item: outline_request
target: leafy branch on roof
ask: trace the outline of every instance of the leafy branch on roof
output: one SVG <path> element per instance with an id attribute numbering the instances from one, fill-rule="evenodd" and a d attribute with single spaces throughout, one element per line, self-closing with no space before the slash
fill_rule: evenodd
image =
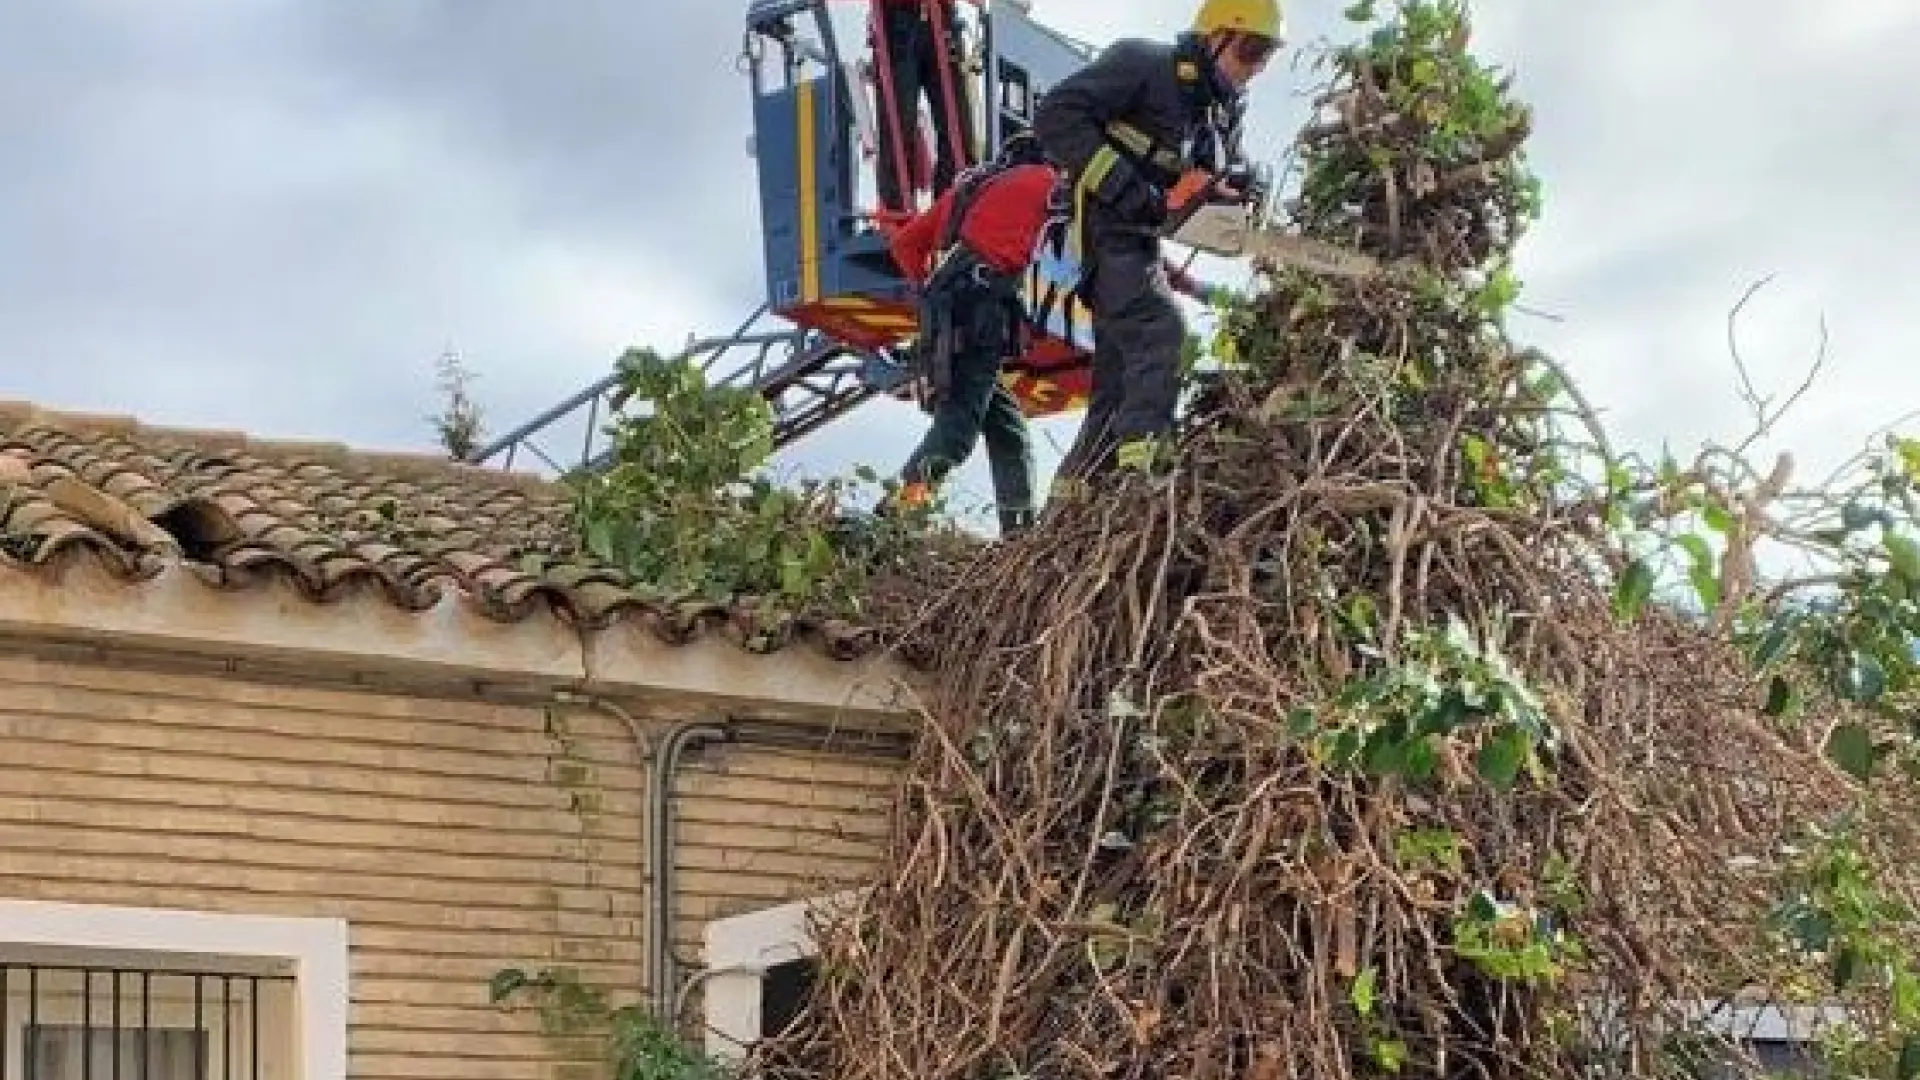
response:
<path id="1" fill-rule="evenodd" d="M 708 386 L 693 361 L 637 346 L 618 358 L 618 411 L 610 425 L 610 464 L 603 470 L 571 477 L 581 544 L 595 559 L 627 572 L 640 592 L 668 602 L 757 604 L 774 623 L 799 614 L 857 618 L 865 616 L 871 580 L 938 538 L 918 519 L 870 520 L 846 515 L 842 507 L 857 482 L 871 482 L 873 474 L 782 482 L 772 469 L 774 417 L 766 400 L 748 387 Z"/>

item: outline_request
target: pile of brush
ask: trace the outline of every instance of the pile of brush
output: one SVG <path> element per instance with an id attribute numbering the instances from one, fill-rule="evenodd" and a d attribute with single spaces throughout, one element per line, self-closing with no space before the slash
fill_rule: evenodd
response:
<path id="1" fill-rule="evenodd" d="M 1703 621 L 1632 601 L 1602 501 L 1569 494 L 1580 440 L 1565 434 L 1566 389 L 1545 357 L 1511 346 L 1499 320 L 1515 291 L 1507 260 L 1538 203 L 1524 160 L 1529 114 L 1468 51 L 1465 14 L 1456 4 L 1410 0 L 1371 37 L 1332 56 L 1333 76 L 1299 148 L 1304 170 L 1292 216 L 1304 234 L 1373 254 L 1394 267 L 1364 281 L 1276 270 L 1225 331 L 1222 375 L 1189 414 L 1174 469 L 1156 482 L 1130 481 L 985 555 L 913 613 L 901 645 L 935 671 L 924 740 L 900 791 L 889 859 L 855 909 L 820 924 L 821 973 L 806 1014 L 756 1057 L 767 1073 L 858 1080 L 1642 1076 L 1691 1074 L 1707 1056 L 1749 1069 L 1706 1005 L 1800 985 L 1825 962 L 1766 929 L 1807 871 L 1790 849 L 1855 803 L 1859 791 L 1808 736 L 1791 736 L 1767 714 L 1749 658 Z M 1882 886 L 1907 894 L 1913 876 L 1896 866 Z"/>

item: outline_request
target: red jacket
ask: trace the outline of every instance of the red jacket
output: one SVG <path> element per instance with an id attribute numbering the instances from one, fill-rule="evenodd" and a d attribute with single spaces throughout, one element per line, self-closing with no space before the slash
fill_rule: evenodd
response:
<path id="1" fill-rule="evenodd" d="M 961 226 L 960 239 L 996 270 L 1011 274 L 1022 270 L 1030 258 L 1039 233 L 1046 220 L 1048 197 L 1057 175 L 1048 165 L 1018 165 L 993 178 L 976 194 L 966 221 Z M 949 187 L 933 204 L 900 227 L 889 239 L 891 257 L 914 286 L 922 285 L 931 271 L 934 249 L 950 215 L 957 188 Z M 1185 271 L 1164 258 L 1163 263 L 1173 290 L 1198 299 L 1207 287 Z"/>
<path id="2" fill-rule="evenodd" d="M 1018 165 L 991 179 L 977 193 L 959 233 L 960 239 L 994 269 L 1014 274 L 1027 263 L 1046 217 L 1048 195 L 1057 174 L 1045 164 Z M 935 248 L 950 216 L 957 187 L 950 186 L 930 207 L 907 222 L 890 239 L 890 249 L 895 262 L 914 285 L 923 284 L 931 270 Z"/>

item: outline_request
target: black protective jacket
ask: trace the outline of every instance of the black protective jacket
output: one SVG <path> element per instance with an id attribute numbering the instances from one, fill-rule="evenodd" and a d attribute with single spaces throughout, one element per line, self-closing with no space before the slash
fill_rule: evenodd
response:
<path id="1" fill-rule="evenodd" d="M 1090 63 L 1053 86 L 1035 107 L 1034 134 L 1047 153 L 1078 185 L 1106 146 L 1118 151 L 1119 163 L 1099 171 L 1096 183 L 1090 184 L 1096 222 L 1105 221 L 1151 228 L 1164 216 L 1165 193 L 1184 169 L 1199 166 L 1223 173 L 1242 164 L 1241 127 L 1244 100 L 1221 79 L 1198 37 L 1184 35 L 1176 44 L 1140 39 L 1118 39 Z M 1108 128 L 1117 120 L 1150 139 L 1148 153 L 1116 143 Z"/>

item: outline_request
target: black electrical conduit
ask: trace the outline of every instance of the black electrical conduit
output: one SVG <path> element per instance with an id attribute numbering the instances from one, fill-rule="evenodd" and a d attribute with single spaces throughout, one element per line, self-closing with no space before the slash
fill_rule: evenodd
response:
<path id="1" fill-rule="evenodd" d="M 652 753 L 644 847 L 649 891 L 645 933 L 646 980 L 657 1021 L 670 1028 L 677 1025 L 679 973 L 671 939 L 674 906 L 673 783 L 683 756 L 707 744 L 727 743 L 905 761 L 912 751 L 913 739 L 906 735 L 810 725 L 745 721 L 724 717 L 681 722 L 664 733 Z M 640 748 L 644 759 L 648 751 L 643 741 Z"/>

